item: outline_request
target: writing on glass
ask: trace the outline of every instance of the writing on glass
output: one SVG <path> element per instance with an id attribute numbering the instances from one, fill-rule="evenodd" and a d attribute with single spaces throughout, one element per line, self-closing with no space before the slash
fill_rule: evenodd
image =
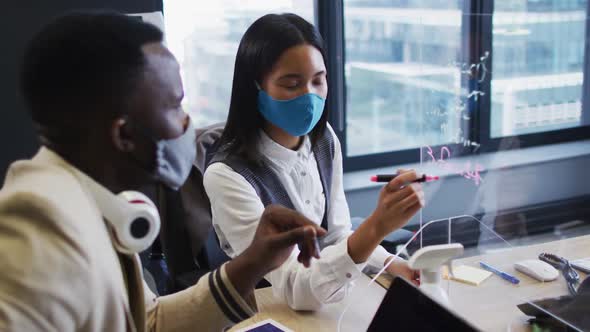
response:
<path id="1" fill-rule="evenodd" d="M 426 152 L 429 158 L 430 159 L 426 162 L 433 163 L 446 171 L 457 174 L 469 180 L 472 180 L 476 186 L 479 186 L 483 181 L 481 174 L 484 170 L 483 165 L 469 161 L 463 163 L 451 162 L 453 163 L 447 161 L 451 158 L 451 150 L 446 146 L 444 146 L 439 150 L 438 157 L 430 146 L 426 146 Z"/>

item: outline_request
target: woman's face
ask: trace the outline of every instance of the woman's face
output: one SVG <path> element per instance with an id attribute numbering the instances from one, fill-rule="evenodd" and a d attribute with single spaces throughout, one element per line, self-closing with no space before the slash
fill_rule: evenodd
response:
<path id="1" fill-rule="evenodd" d="M 326 69 L 322 55 L 314 46 L 307 44 L 302 44 L 288 49 L 281 55 L 270 72 L 264 78 L 261 85 L 262 89 L 273 98 L 279 100 L 285 100 L 292 99 L 305 94 L 310 93 L 316 94 L 326 99 L 328 91 Z"/>

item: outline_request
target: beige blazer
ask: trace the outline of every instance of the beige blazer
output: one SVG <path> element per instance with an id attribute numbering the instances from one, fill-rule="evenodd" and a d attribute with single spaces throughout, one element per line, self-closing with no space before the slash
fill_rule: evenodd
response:
<path id="1" fill-rule="evenodd" d="M 101 186 L 46 147 L 41 149 L 32 160 L 18 161 L 11 165 L 0 193 L 0 331 L 220 331 L 254 314 L 256 305 L 252 297 L 247 301 L 239 296 L 226 275 L 224 266 L 200 279 L 196 285 L 176 294 L 157 297 L 149 290 L 142 278 L 141 264 L 137 255 L 122 255 L 114 249 L 107 227 L 90 191 L 92 186 Z"/>

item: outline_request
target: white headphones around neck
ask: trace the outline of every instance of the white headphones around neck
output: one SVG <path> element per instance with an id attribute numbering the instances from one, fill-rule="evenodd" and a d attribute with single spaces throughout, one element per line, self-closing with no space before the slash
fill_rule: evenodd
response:
<path id="1" fill-rule="evenodd" d="M 95 191 L 95 198 L 104 218 L 110 227 L 115 248 L 121 253 L 130 254 L 138 253 L 147 249 L 154 241 L 158 235 L 160 230 L 160 217 L 157 209 L 154 203 L 145 195 L 136 191 L 123 191 L 113 198 L 113 194 L 101 188 Z"/>

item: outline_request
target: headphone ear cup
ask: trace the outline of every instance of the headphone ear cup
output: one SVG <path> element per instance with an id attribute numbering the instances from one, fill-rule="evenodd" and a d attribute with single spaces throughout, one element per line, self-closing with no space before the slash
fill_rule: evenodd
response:
<path id="1" fill-rule="evenodd" d="M 126 191 L 119 194 L 119 197 L 123 198 L 128 204 L 121 210 L 122 214 L 116 223 L 110 222 L 115 230 L 118 246 L 120 251 L 131 254 L 140 252 L 148 248 L 158 236 L 160 228 L 160 217 L 154 203 L 146 196 L 141 193 L 133 191 Z"/>
<path id="2" fill-rule="evenodd" d="M 130 235 L 135 239 L 143 239 L 147 237 L 155 227 L 155 223 L 159 224 L 159 216 L 157 212 L 151 207 L 142 207 L 147 213 L 138 213 L 139 215 L 134 219 L 130 221 L 129 230 Z M 158 221 L 155 220 L 158 219 Z"/>

